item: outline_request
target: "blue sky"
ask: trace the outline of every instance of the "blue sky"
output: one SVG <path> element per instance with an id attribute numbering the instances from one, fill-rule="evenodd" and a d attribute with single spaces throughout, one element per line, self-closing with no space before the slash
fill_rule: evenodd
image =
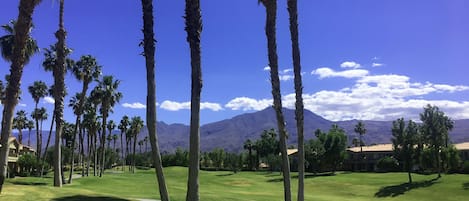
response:
<path id="1" fill-rule="evenodd" d="M 330 120 L 364 119 L 381 120 L 393 120 L 400 117 L 416 119 L 425 104 L 436 104 L 453 119 L 469 118 L 469 80 L 467 76 L 467 58 L 469 47 L 469 2 L 462 0 L 443 1 L 413 0 L 335 0 L 321 1 L 299 0 L 299 21 L 305 107 L 310 110 Z M 201 123 L 205 124 L 232 117 L 242 113 L 262 110 L 272 103 L 270 89 L 266 41 L 264 30 L 265 10 L 254 0 L 241 0 L 235 1 L 219 0 L 215 1 L 201 1 L 203 18 L 202 47 L 202 59 L 203 79 Z M 111 119 L 117 121 L 124 115 L 145 117 L 146 88 L 144 59 L 140 54 L 143 50 L 138 45 L 143 36 L 141 32 L 141 6 L 139 1 L 83 0 L 78 1 L 68 0 L 65 4 L 65 26 L 68 33 L 67 45 L 75 50 L 71 57 L 77 59 L 82 55 L 89 54 L 94 55 L 103 67 L 103 74 L 114 76 L 122 81 L 120 89 L 124 96 L 120 103 L 116 105 Z M 189 50 L 184 29 L 184 0 L 167 1 L 155 1 L 156 65 L 158 120 L 168 123 L 189 123 L 190 77 L 190 65 Z M 284 107 L 294 108 L 290 35 L 288 27 L 288 13 L 286 9 L 286 0 L 278 0 L 277 41 Z M 33 16 L 35 27 L 32 34 L 42 49 L 56 42 L 53 33 L 57 30 L 58 1 L 43 0 Z M 35 55 L 25 69 L 22 81 L 22 100 L 17 108 L 32 112 L 34 104 L 26 88 L 36 80 L 42 80 L 49 84 L 53 83 L 52 74 L 42 70 L 43 53 Z M 17 17 L 17 1 L 4 1 L 0 10 L 0 23 L 4 24 Z M 70 95 L 78 92 L 82 86 L 71 76 L 66 77 Z M 0 59 L 0 78 L 8 72 L 9 64 Z M 47 98 L 39 103 L 51 112 L 53 107 Z M 72 110 L 67 108 L 65 112 L 66 121 L 74 121 Z"/>

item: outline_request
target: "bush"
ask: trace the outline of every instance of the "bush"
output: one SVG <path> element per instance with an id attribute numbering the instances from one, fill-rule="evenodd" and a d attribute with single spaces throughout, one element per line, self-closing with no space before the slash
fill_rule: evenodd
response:
<path id="1" fill-rule="evenodd" d="M 464 162 L 461 169 L 461 173 L 468 174 L 469 174 L 469 161 L 464 161 Z"/>
<path id="2" fill-rule="evenodd" d="M 391 172 L 398 171 L 400 170 L 399 165 L 397 160 L 391 157 L 385 157 L 378 160 L 377 165 L 378 170 L 376 171 L 383 172 Z"/>

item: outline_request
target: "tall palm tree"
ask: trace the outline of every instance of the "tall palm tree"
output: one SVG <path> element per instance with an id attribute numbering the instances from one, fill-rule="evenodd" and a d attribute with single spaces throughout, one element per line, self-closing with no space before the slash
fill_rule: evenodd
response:
<path id="1" fill-rule="evenodd" d="M 132 117 L 130 123 L 130 128 L 129 130 L 134 139 L 133 147 L 132 162 L 132 173 L 135 173 L 135 163 L 136 153 L 135 155 L 137 142 L 138 135 L 143 127 L 144 125 L 144 123 L 140 116 L 134 116 L 136 117 Z"/>
<path id="2" fill-rule="evenodd" d="M 265 32 L 267 37 L 268 49 L 268 54 L 270 70 L 270 74 L 272 89 L 272 95 L 274 100 L 273 104 L 276 114 L 280 140 L 280 147 L 282 159 L 282 164 L 284 187 L 284 197 L 285 201 L 291 201 L 290 173 L 289 161 L 287 153 L 285 122 L 284 117 L 282 111 L 282 105 L 280 89 L 280 84 L 278 72 L 278 59 L 277 55 L 276 34 L 276 20 L 277 4 L 277 0 L 258 0 L 266 7 L 266 21 Z"/>
<path id="3" fill-rule="evenodd" d="M 97 133 L 96 133 L 99 128 L 99 117 L 97 116 L 95 106 L 90 102 L 92 101 L 87 101 L 87 104 L 85 104 L 85 110 L 83 124 L 84 127 L 87 128 L 88 140 L 88 148 L 89 146 L 88 153 L 87 171 L 89 174 L 89 170 L 91 162 L 91 156 L 93 155 L 94 161 L 93 159 L 94 167 L 94 176 L 96 176 L 97 170 L 96 171 L 97 163 L 97 148 L 96 144 L 97 140 Z"/>
<path id="4" fill-rule="evenodd" d="M 113 139 L 112 135 L 112 131 L 116 128 L 116 125 L 114 121 L 113 120 L 109 120 L 111 121 L 108 121 L 107 128 L 109 132 L 108 135 L 108 146 L 106 147 L 110 147 L 110 144 Z"/>
<path id="5" fill-rule="evenodd" d="M 147 77 L 147 113 L 146 117 L 147 125 L 149 136 L 150 143 L 152 148 L 152 159 L 155 170 L 158 183 L 160 196 L 163 201 L 170 201 L 169 196 L 166 185 L 162 165 L 161 158 L 158 141 L 157 134 L 156 124 L 157 120 L 156 111 L 156 88 L 154 71 L 155 67 L 155 42 L 153 28 L 154 30 L 153 13 L 153 7 L 152 0 L 142 0 L 143 24 L 143 30 L 144 38 L 143 42 L 144 50 L 144 54 L 146 63 Z"/>
<path id="6" fill-rule="evenodd" d="M 200 95 L 202 88 L 201 54 L 200 44 L 202 28 L 202 23 L 200 5 L 200 0 L 186 0 L 185 9 L 185 29 L 187 33 L 187 40 L 190 46 L 191 64 L 191 78 L 192 82 L 191 87 L 191 109 L 190 132 L 189 164 L 189 172 L 187 188 L 186 200 L 195 201 L 199 201 L 199 183 L 198 179 L 199 175 L 200 151 Z"/>
<path id="7" fill-rule="evenodd" d="M 35 103 L 35 113 L 38 108 L 38 104 L 40 99 L 45 97 L 46 96 L 48 92 L 48 88 L 44 81 L 35 81 L 33 84 L 28 87 L 28 90 L 32 97 Z M 36 123 L 36 129 L 37 149 L 37 158 L 39 161 L 41 154 L 42 142 L 42 138 L 39 137 L 43 135 L 40 133 L 39 126 L 39 118 L 32 117 L 35 119 Z"/>
<path id="8" fill-rule="evenodd" d="M 103 148 L 101 154 L 102 166 L 101 164 L 100 176 L 101 178 L 104 171 L 105 157 L 105 142 L 106 138 L 107 120 L 109 113 L 113 111 L 112 109 L 116 103 L 118 103 L 122 97 L 122 93 L 117 91 L 119 86 L 120 82 L 119 80 L 115 80 L 113 76 L 103 76 L 102 80 L 99 83 L 97 87 L 97 92 L 101 98 L 101 105 L 100 112 L 102 115 L 102 130 L 101 147 Z"/>
<path id="9" fill-rule="evenodd" d="M 78 80 L 82 82 L 82 91 L 78 95 L 75 102 L 76 104 L 74 111 L 76 118 L 75 124 L 73 141 L 75 141 L 81 119 L 81 114 L 82 116 L 84 104 L 89 85 L 93 80 L 97 80 L 101 74 L 101 66 L 98 65 L 96 60 L 92 55 L 87 55 L 81 57 L 75 64 L 72 68 L 73 73 Z M 72 161 L 72 168 L 70 169 L 71 173 L 69 177 L 68 183 L 72 184 L 73 164 L 74 166 L 73 160 Z M 72 159 L 75 153 L 73 152 L 75 143 L 73 143 L 72 148 Z"/>
<path id="10" fill-rule="evenodd" d="M 31 118 L 35 120 L 36 124 L 36 130 L 40 132 L 37 132 L 36 140 L 37 150 L 37 158 L 39 161 L 42 151 L 42 125 L 44 120 L 46 120 L 48 116 L 46 108 L 42 107 L 41 108 L 37 108 L 32 112 L 31 117 Z"/>
<path id="11" fill-rule="evenodd" d="M 0 144 L 6 148 L 0 149 L 0 194 L 1 194 L 7 171 L 7 163 L 9 150 L 8 141 L 12 128 L 13 113 L 18 102 L 20 83 L 24 66 L 32 54 L 29 54 L 27 42 L 30 37 L 30 33 L 32 25 L 32 16 L 35 8 L 42 0 L 20 0 L 19 5 L 19 10 L 16 24 L 14 26 L 14 35 L 13 50 L 11 58 L 10 76 L 9 77 L 3 108 L 2 117 Z"/>
<path id="12" fill-rule="evenodd" d="M 51 124 L 50 127 L 47 140 L 46 145 L 44 150 L 48 150 L 49 147 L 52 134 L 52 131 L 54 126 L 55 116 L 55 112 L 52 112 Z M 41 166 L 40 176 L 42 177 L 43 175 L 44 167 L 43 163 L 44 164 L 47 151 L 42 154 L 41 161 L 42 161 Z M 53 96 L 55 89 L 54 85 L 49 86 L 48 95 L 53 97 Z M 44 66 L 46 70 L 47 69 L 44 65 L 44 62 L 43 64 L 43 68 Z M 42 131 L 42 127 L 41 125 L 41 129 Z M 65 93 L 67 94 L 66 90 Z M 39 133 L 42 134 L 42 132 Z M 48 58 L 47 56 L 46 58 Z"/>
<path id="13" fill-rule="evenodd" d="M 124 145 L 124 138 L 123 134 L 126 133 L 129 126 L 130 125 L 129 118 L 127 115 L 124 115 L 120 121 L 119 126 L 118 124 L 118 129 L 121 131 L 120 136 L 121 147 L 122 161 L 122 170 L 124 171 L 125 168 L 124 167 L 126 163 L 125 162 Z M 126 148 L 126 149 L 128 153 L 128 148 Z M 127 146 L 127 143 L 126 144 Z"/>
<path id="14" fill-rule="evenodd" d="M 298 17 L 297 0 L 287 0 L 289 15 L 290 30 L 292 45 L 292 56 L 294 71 L 294 81 L 296 98 L 295 109 L 295 117 L 297 125 L 298 143 L 298 186 L 297 201 L 304 201 L 304 180 L 305 164 L 304 141 L 304 107 L 302 95 L 303 91 L 301 70 L 300 55 L 298 25 Z"/>
<path id="15" fill-rule="evenodd" d="M 64 10 L 64 0 L 60 0 L 59 15 L 59 28 L 55 35 L 58 41 L 56 45 L 57 61 L 55 68 L 53 70 L 54 84 L 55 88 L 54 95 L 55 102 L 54 106 L 54 110 L 56 122 L 56 131 L 54 153 L 54 186 L 58 187 L 62 187 L 62 175 L 63 173 L 61 169 L 62 167 L 61 160 L 61 145 L 60 141 L 63 129 L 63 112 L 64 108 L 65 86 L 65 75 L 66 67 L 65 63 L 66 57 L 65 44 L 66 32 L 64 28 L 63 18 Z"/>
<path id="16" fill-rule="evenodd" d="M 34 130 L 35 126 L 35 122 L 31 120 L 28 120 L 27 126 L 28 130 L 28 146 L 31 146 L 30 142 L 31 136 L 31 132 L 33 128 Z"/>
<path id="17" fill-rule="evenodd" d="M 366 135 L 367 129 L 366 131 L 365 124 L 361 121 L 359 121 L 356 126 L 355 125 L 354 131 L 359 134 L 360 151 L 361 152 L 362 152 L 362 148 L 363 144 L 362 137 L 365 133 Z"/>
<path id="18" fill-rule="evenodd" d="M 27 114 L 24 110 L 20 110 L 16 112 L 16 117 L 14 117 L 13 122 L 13 128 L 18 129 L 18 141 L 21 145 L 22 143 L 23 136 L 22 134 L 22 130 L 26 128 L 28 122 L 27 118 Z"/>
<path id="19" fill-rule="evenodd" d="M 9 20 L 11 21 L 7 24 L 1 26 L 1 27 L 7 34 L 7 35 L 0 37 L 0 46 L 2 57 L 7 61 L 12 63 L 12 59 L 15 41 L 15 29 L 16 21 L 14 20 Z M 25 59 L 25 63 L 29 63 L 31 56 L 38 52 L 39 52 L 39 48 L 38 48 L 36 40 L 31 37 L 28 36 L 28 37 L 25 44 Z M 29 32 L 31 32 L 31 31 L 34 26 L 31 22 L 31 26 Z"/>
<path id="20" fill-rule="evenodd" d="M 116 143 L 118 138 L 119 138 L 117 134 L 113 134 L 112 136 L 113 144 L 113 150 L 117 152 L 115 153 L 118 153 L 116 147 Z"/>

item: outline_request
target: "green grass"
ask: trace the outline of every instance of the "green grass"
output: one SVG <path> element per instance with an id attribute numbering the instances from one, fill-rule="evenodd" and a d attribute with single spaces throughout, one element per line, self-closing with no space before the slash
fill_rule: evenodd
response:
<path id="1" fill-rule="evenodd" d="M 406 184 L 408 174 L 402 173 L 340 173 L 334 176 L 326 175 L 319 176 L 307 175 L 305 182 L 305 200 L 322 200 L 326 201 L 337 200 L 363 201 L 368 200 L 426 200 L 466 200 L 469 195 L 469 176 L 456 174 L 452 175 L 443 175 L 441 179 L 435 180 L 435 175 L 413 175 L 414 181 L 412 185 Z M 159 198 L 154 170 L 138 170 L 138 174 L 122 173 L 108 173 L 102 178 L 92 177 L 75 179 L 72 185 L 66 185 L 61 189 L 52 187 L 52 178 L 18 178 L 8 180 L 4 188 L 4 193 L 0 196 L 0 200 L 18 201 L 31 200 L 120 200 L 155 199 Z M 283 199 L 283 184 L 280 173 L 256 172 L 243 172 L 235 174 L 229 172 L 219 171 L 213 172 L 201 171 L 200 178 L 200 196 L 202 201 L 274 201 Z M 180 167 L 165 168 L 165 174 L 170 195 L 172 200 L 177 201 L 185 200 L 187 169 Z M 297 180 L 294 173 L 292 180 L 292 197 L 296 199 L 296 192 Z"/>

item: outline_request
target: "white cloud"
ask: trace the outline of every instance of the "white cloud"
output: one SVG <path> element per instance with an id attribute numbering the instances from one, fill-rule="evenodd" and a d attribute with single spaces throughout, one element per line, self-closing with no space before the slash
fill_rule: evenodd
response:
<path id="1" fill-rule="evenodd" d="M 270 71 L 270 66 L 267 66 L 262 69 L 265 71 Z"/>
<path id="2" fill-rule="evenodd" d="M 361 66 L 360 64 L 353 61 L 346 61 L 342 63 L 341 63 L 340 67 L 345 68 L 350 68 L 354 69 L 362 67 Z"/>
<path id="3" fill-rule="evenodd" d="M 22 107 L 26 107 L 27 105 L 23 103 L 19 103 L 18 106 Z"/>
<path id="4" fill-rule="evenodd" d="M 294 79 L 293 70 L 292 68 L 287 68 L 289 69 L 279 70 L 279 80 L 282 81 L 287 81 L 292 80 Z M 270 67 L 268 66 L 267 66 L 262 70 L 266 71 L 270 71 Z"/>
<path id="5" fill-rule="evenodd" d="M 384 65 L 385 64 L 379 63 L 372 63 L 372 67 L 380 67 Z"/>
<path id="6" fill-rule="evenodd" d="M 204 109 L 208 109 L 214 111 L 218 111 L 223 110 L 222 106 L 221 105 L 217 103 L 203 102 L 202 102 L 200 106 L 202 110 Z"/>
<path id="7" fill-rule="evenodd" d="M 331 77 L 335 77 L 354 78 L 358 78 L 363 77 L 369 74 L 369 71 L 362 69 L 356 69 L 341 71 L 335 71 L 330 68 L 326 67 L 322 67 L 312 71 L 311 74 L 316 75 L 318 75 L 320 80 L 321 79 Z"/>
<path id="8" fill-rule="evenodd" d="M 166 100 L 161 103 L 160 108 L 171 111 L 188 110 L 189 110 L 191 106 L 191 102 L 178 102 Z M 218 111 L 223 110 L 222 106 L 221 105 L 217 103 L 205 102 L 201 102 L 200 107 L 203 111 L 203 109 L 208 109 L 214 111 Z"/>
<path id="9" fill-rule="evenodd" d="M 422 83 L 418 82 L 412 82 L 409 77 L 402 75 L 389 74 L 387 75 L 365 75 L 356 80 L 354 84 L 336 91 L 328 90 L 324 90 L 313 93 L 305 93 L 303 96 L 305 108 L 312 111 L 325 118 L 333 121 L 357 119 L 370 120 L 394 120 L 401 117 L 417 120 L 419 119 L 419 114 L 427 104 L 436 105 L 450 117 L 454 119 L 458 119 L 469 118 L 469 101 L 439 100 L 426 100 L 425 96 L 437 93 L 452 93 L 465 91 L 469 91 L 469 86 L 459 85 L 436 84 L 429 82 Z M 239 97 L 230 101 L 225 107 L 234 110 L 261 110 L 271 105 L 272 99 L 262 99 L 258 100 L 246 97 Z M 295 94 L 291 93 L 283 96 L 283 106 L 291 109 L 295 109 Z"/>
<path id="10" fill-rule="evenodd" d="M 238 97 L 229 101 L 225 106 L 227 108 L 234 110 L 244 110 L 242 111 L 254 110 L 258 111 L 264 109 L 269 106 L 273 104 L 271 99 L 265 99 L 257 100 L 252 98 L 244 97 Z"/>
<path id="11" fill-rule="evenodd" d="M 126 108 L 137 109 L 145 109 L 146 107 L 146 105 L 139 102 L 135 102 L 133 103 L 123 103 L 122 106 Z"/>
<path id="12" fill-rule="evenodd" d="M 288 81 L 294 79 L 294 76 L 292 75 L 279 75 L 279 79 L 282 81 Z"/>
<path id="13" fill-rule="evenodd" d="M 50 97 L 51 96 L 47 96 L 43 99 L 43 103 L 50 104 L 54 104 L 55 102 L 54 98 Z"/>

